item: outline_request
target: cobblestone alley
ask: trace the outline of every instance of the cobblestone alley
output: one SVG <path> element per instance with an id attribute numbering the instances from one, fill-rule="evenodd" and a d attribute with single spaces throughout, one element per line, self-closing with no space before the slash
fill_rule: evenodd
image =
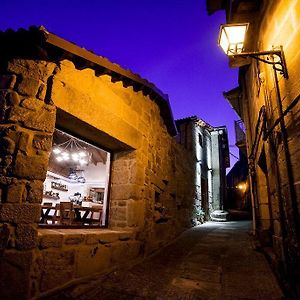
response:
<path id="1" fill-rule="evenodd" d="M 128 269 L 115 271 L 103 277 L 71 287 L 63 292 L 47 299 L 87 299 L 91 300 L 104 299 L 216 299 L 283 299 L 283 295 L 271 270 L 263 254 L 253 249 L 251 238 L 248 233 L 251 229 L 251 224 L 247 220 L 238 222 L 216 223 L 210 222 L 189 230 L 184 233 L 174 242 L 163 249 L 158 253 Z"/>

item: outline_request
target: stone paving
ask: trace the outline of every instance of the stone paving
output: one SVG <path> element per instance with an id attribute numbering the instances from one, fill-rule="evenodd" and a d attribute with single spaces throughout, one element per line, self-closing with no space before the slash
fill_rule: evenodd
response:
<path id="1" fill-rule="evenodd" d="M 206 299 L 226 299 L 230 300 L 243 299 L 284 299 L 283 294 L 263 254 L 253 250 L 251 237 L 248 233 L 251 229 L 249 221 L 239 221 L 237 222 L 216 223 L 210 222 L 191 229 L 182 234 L 176 241 L 164 248 L 160 252 L 129 268 L 113 272 L 100 278 L 71 287 L 58 295 L 47 298 L 52 300 L 63 299 L 96 300 L 104 299 L 108 300 L 125 299 L 144 300 L 165 299 L 199 300 Z"/>

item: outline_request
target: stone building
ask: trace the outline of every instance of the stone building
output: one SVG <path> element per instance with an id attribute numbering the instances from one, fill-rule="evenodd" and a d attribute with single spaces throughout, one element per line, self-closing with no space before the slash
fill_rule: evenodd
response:
<path id="1" fill-rule="evenodd" d="M 176 122 L 179 133 L 178 138 L 178 142 L 183 145 L 187 149 L 191 151 L 196 158 L 196 173 L 195 180 L 196 190 L 195 199 L 199 199 L 196 202 L 197 214 L 203 221 L 213 219 L 218 216 L 216 214 L 218 210 L 223 210 L 223 206 L 226 196 L 226 168 L 230 167 L 229 158 L 229 154 L 227 128 L 224 126 L 214 127 L 196 116 L 178 120 Z"/>
<path id="2" fill-rule="evenodd" d="M 224 206 L 227 209 L 235 209 L 251 213 L 251 201 L 249 192 L 248 171 L 248 164 L 247 157 L 243 151 L 239 150 L 239 159 L 234 165 L 231 169 L 226 176 L 227 188 L 227 200 Z"/>
<path id="3" fill-rule="evenodd" d="M 287 74 L 278 71 L 279 65 L 270 65 L 276 57 L 271 55 L 259 56 L 266 61 L 230 57 L 230 65 L 234 67 L 239 66 L 238 87 L 226 93 L 225 96 L 244 122 L 246 129 L 247 152 L 250 171 L 249 179 L 255 216 L 254 228 L 267 255 L 268 254 L 277 273 L 281 278 L 292 298 L 299 299 L 300 295 L 300 223 L 299 212 L 300 190 L 300 148 L 299 144 L 300 114 L 299 106 L 300 90 L 299 80 L 300 72 L 299 64 L 300 60 L 299 52 L 300 30 L 300 1 L 295 0 L 287 1 L 282 0 L 270 1 L 211 1 L 207 0 L 207 7 L 209 15 L 220 8 L 226 10 L 227 23 L 242 23 L 249 22 L 245 51 L 268 51 L 282 46 L 287 68 Z"/>
<path id="4" fill-rule="evenodd" d="M 193 224 L 195 195 L 195 158 L 189 151 L 176 142 L 177 131 L 167 97 L 151 83 L 109 61 L 58 37 L 42 28 L 33 27 L 26 30 L 0 32 L 0 200 L 0 237 L 0 291 L 1 299 L 25 299 L 44 296 L 79 279 L 103 272 L 124 263 L 155 251 Z M 95 218 L 86 216 L 95 213 Z"/>

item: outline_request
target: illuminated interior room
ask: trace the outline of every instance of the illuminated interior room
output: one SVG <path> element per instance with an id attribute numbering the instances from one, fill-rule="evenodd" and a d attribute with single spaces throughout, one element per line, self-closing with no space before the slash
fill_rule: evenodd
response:
<path id="1" fill-rule="evenodd" d="M 110 154 L 103 150 L 55 128 L 51 153 L 46 178 L 44 182 L 42 208 L 40 224 L 43 226 L 105 226 L 108 190 L 109 170 Z"/>

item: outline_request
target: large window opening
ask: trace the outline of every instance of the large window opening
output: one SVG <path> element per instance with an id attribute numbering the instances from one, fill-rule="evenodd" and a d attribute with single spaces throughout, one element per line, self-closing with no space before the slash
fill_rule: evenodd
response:
<path id="1" fill-rule="evenodd" d="M 53 143 L 46 178 L 44 183 L 40 222 L 41 226 L 68 226 L 72 227 L 77 226 L 91 226 L 95 227 L 106 226 L 108 202 L 108 188 L 110 168 L 110 153 L 77 138 L 60 130 L 56 129 L 53 138 Z"/>

